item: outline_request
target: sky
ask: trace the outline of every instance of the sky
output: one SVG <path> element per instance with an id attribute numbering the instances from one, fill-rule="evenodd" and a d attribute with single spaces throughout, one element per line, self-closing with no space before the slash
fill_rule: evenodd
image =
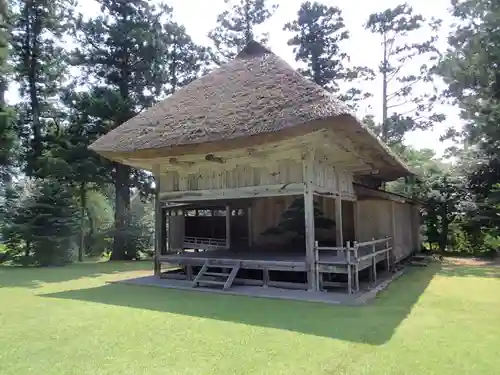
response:
<path id="1" fill-rule="evenodd" d="M 341 9 L 345 24 L 350 33 L 350 39 L 342 45 L 342 50 L 348 53 L 351 58 L 352 65 L 367 66 L 376 70 L 382 56 L 381 40 L 375 35 L 364 29 L 364 25 L 370 14 L 401 4 L 405 0 L 321 0 L 323 4 L 336 6 Z M 208 33 L 215 26 L 217 15 L 223 11 L 225 6 L 224 0 L 166 0 L 168 4 L 173 7 L 176 21 L 184 25 L 195 42 L 202 44 L 209 44 Z M 268 47 L 295 68 L 298 66 L 294 59 L 292 48 L 286 44 L 290 36 L 289 32 L 283 31 L 283 25 L 296 18 L 297 11 L 304 0 L 274 0 L 279 6 L 275 14 L 262 28 L 269 32 L 269 38 Z M 440 142 L 439 137 L 449 127 L 459 128 L 462 124 L 458 115 L 458 109 L 449 105 L 439 105 L 435 109 L 447 116 L 447 120 L 443 123 L 436 125 L 433 131 L 417 131 L 407 134 L 405 144 L 420 148 L 431 148 L 435 150 L 437 155 L 442 155 L 449 143 Z M 408 4 L 412 6 L 415 12 L 421 14 L 425 17 L 435 17 L 443 20 L 443 26 L 438 43 L 440 50 L 446 50 L 446 38 L 449 32 L 449 28 L 453 20 L 449 12 L 450 0 L 407 0 Z M 367 114 L 371 114 L 380 120 L 382 103 L 381 86 L 380 80 L 362 83 L 362 88 L 373 93 L 373 97 L 365 101 L 361 104 L 357 114 L 360 118 Z M 83 12 L 89 16 L 95 15 L 99 11 L 99 7 L 92 4 L 91 0 L 81 0 Z M 406 73 L 417 70 L 423 61 L 416 59 L 405 65 Z M 418 39 L 424 40 L 431 34 L 426 30 L 416 32 L 414 36 Z M 430 85 L 421 85 L 416 89 L 421 92 L 432 90 Z M 444 88 L 443 82 L 437 81 L 438 87 Z M 404 111 L 405 107 L 401 107 L 397 110 Z"/>

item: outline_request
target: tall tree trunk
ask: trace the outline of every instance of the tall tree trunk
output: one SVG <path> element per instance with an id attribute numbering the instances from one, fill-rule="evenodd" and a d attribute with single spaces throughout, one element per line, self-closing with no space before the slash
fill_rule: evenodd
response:
<path id="1" fill-rule="evenodd" d="M 388 117 L 388 99 L 387 90 L 388 86 L 387 77 L 388 60 L 387 51 L 387 38 L 384 32 L 383 39 L 383 73 L 382 71 L 383 77 L 383 85 L 382 90 L 383 88 L 382 118 L 382 139 L 386 144 L 388 140 L 388 125 L 387 121 Z"/>
<path id="2" fill-rule="evenodd" d="M 439 241 L 439 250 L 442 255 L 446 250 L 448 239 L 449 227 L 449 223 L 448 210 L 447 203 L 446 200 L 443 204 L 442 210 L 441 223 L 441 233 Z"/>
<path id="3" fill-rule="evenodd" d="M 110 260 L 130 260 L 128 245 L 127 236 L 128 222 L 130 207 L 130 191 L 129 187 L 130 169 L 127 165 L 116 164 L 115 185 L 115 232 L 113 245 L 113 249 Z"/>
<path id="4" fill-rule="evenodd" d="M 78 254 L 78 261 L 83 263 L 83 259 L 85 250 L 85 218 L 87 203 L 87 198 L 86 183 L 82 182 L 79 187 L 80 201 L 80 242 Z"/>
<path id="5" fill-rule="evenodd" d="M 114 219 L 115 223 L 115 231 L 113 244 L 113 248 L 110 260 L 131 260 L 127 241 L 128 237 L 127 229 L 128 230 L 130 206 L 130 178 L 131 168 L 115 162 L 115 215 Z M 120 97 L 129 109 L 129 89 L 128 85 L 130 78 L 129 68 L 128 64 L 129 52 L 127 48 L 122 51 L 123 59 L 121 69 L 121 80 L 119 84 Z M 124 110 L 117 119 L 118 126 L 129 119 L 133 116 L 133 110 Z M 127 19 L 127 15 L 123 15 L 124 21 Z"/>
<path id="6" fill-rule="evenodd" d="M 250 2 L 251 1 L 247 0 L 245 2 L 245 43 L 248 44 L 249 42 L 253 40 L 253 34 L 251 21 L 250 10 Z"/>

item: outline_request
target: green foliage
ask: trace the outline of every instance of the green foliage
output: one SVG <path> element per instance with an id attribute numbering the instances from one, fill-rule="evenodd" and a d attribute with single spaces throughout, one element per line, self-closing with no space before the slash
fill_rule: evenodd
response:
<path id="1" fill-rule="evenodd" d="M 327 6 L 317 2 L 308 2 L 302 4 L 297 14 L 297 19 L 284 25 L 284 30 L 293 32 L 294 36 L 287 43 L 292 46 L 295 54 L 295 60 L 305 64 L 307 68 L 299 69 L 301 74 L 328 90 L 337 93 L 339 89 L 339 82 L 350 81 L 357 78 L 372 78 L 373 73 L 365 67 L 356 67 L 352 68 L 345 65 L 349 60 L 349 56 L 341 50 L 341 43 L 348 40 L 349 33 L 345 26 L 340 8 L 332 6 Z M 360 90 L 351 87 L 341 98 L 347 101 L 354 102 L 367 97 L 367 93 L 363 96 Z"/>
<path id="2" fill-rule="evenodd" d="M 297 19 L 285 25 L 284 30 L 290 31 L 296 34 L 287 43 L 293 47 L 296 60 L 307 64 L 307 68 L 299 70 L 301 74 L 318 84 L 333 91 L 338 91 L 338 84 L 337 79 L 346 79 L 347 73 L 343 64 L 348 58 L 347 54 L 340 51 L 339 43 L 349 38 L 349 34 L 345 26 L 341 11 L 338 7 L 328 7 L 317 2 L 304 2 L 297 13 Z"/>
<path id="3" fill-rule="evenodd" d="M 253 40 L 265 44 L 268 38 L 267 34 L 257 35 L 255 28 L 265 23 L 272 16 L 278 5 L 273 3 L 268 0 L 224 0 L 228 8 L 218 15 L 216 28 L 209 33 L 209 37 L 213 42 L 216 48 L 215 62 L 219 64 L 228 60 L 233 59 L 244 46 Z"/>
<path id="4" fill-rule="evenodd" d="M 13 191 L 9 193 L 9 203 L 6 207 L 6 223 L 4 229 L 4 234 L 7 239 L 6 245 L 12 253 L 24 253 L 23 263 L 30 261 L 38 266 L 62 265 L 72 261 L 72 251 L 77 227 L 77 210 L 72 192 L 54 180 L 46 180 L 34 183 L 32 187 L 27 187 L 22 191 Z"/>
<path id="5" fill-rule="evenodd" d="M 20 93 L 23 101 L 17 106 L 18 116 L 18 131 L 24 147 L 23 151 L 25 172 L 30 176 L 42 177 L 46 169 L 41 162 L 47 129 L 61 122 L 61 113 L 55 104 L 68 73 L 67 54 L 62 46 L 62 40 L 66 36 L 72 21 L 72 13 L 75 4 L 73 0 L 14 0 L 11 5 L 12 15 L 11 59 L 14 70 L 14 78 L 20 86 Z"/>
<path id="6" fill-rule="evenodd" d="M 459 105 L 462 111 L 461 116 L 466 123 L 461 133 L 453 132 L 449 135 L 457 136 L 471 147 L 467 155 L 457 155 L 465 160 L 463 171 L 468 177 L 468 187 L 473 195 L 474 207 L 467 227 L 469 232 L 480 233 L 485 238 L 496 238 L 500 234 L 498 230 L 500 201 L 499 187 L 500 183 L 500 149 L 499 145 L 500 135 L 498 124 L 500 117 L 500 80 L 497 67 L 500 62 L 500 50 L 499 46 L 500 32 L 497 26 L 500 19 L 500 11 L 494 2 L 483 0 L 468 0 L 453 2 L 453 14 L 458 22 L 448 40 L 449 47 L 438 70 L 448 85 L 447 95 Z"/>
<path id="7" fill-rule="evenodd" d="M 99 126 L 106 125 L 108 131 L 128 120 L 140 111 L 150 106 L 165 92 L 170 93 L 191 80 L 198 74 L 203 64 L 197 58 L 203 55 L 203 49 L 196 47 L 186 34 L 184 28 L 172 21 L 172 9 L 163 4 L 156 6 L 141 0 L 137 0 L 125 2 L 117 0 L 100 0 L 101 13 L 90 20 L 84 20 L 81 15 L 74 30 L 78 45 L 73 55 L 73 63 L 82 69 L 85 77 L 95 84 L 91 90 L 93 100 L 85 99 L 91 103 L 86 110 Z M 135 186 L 146 192 L 151 192 L 152 177 L 140 171 L 133 170 L 129 167 L 115 163 L 111 172 L 115 187 L 115 223 L 112 259 L 124 259 L 134 252 L 125 235 L 130 221 L 130 199 L 131 189 Z"/>
<path id="8" fill-rule="evenodd" d="M 382 40 L 383 56 L 380 63 L 379 72 L 382 76 L 383 115 L 382 124 L 373 124 L 373 130 L 389 145 L 400 144 L 406 132 L 417 129 L 427 129 L 436 123 L 444 120 L 444 115 L 432 112 L 434 105 L 438 98 L 437 89 L 429 90 L 429 85 L 433 80 L 432 73 L 439 54 L 435 46 L 441 21 L 432 19 L 428 22 L 419 14 L 415 14 L 409 4 L 403 4 L 370 15 L 365 28 L 380 36 Z M 406 63 L 424 55 L 428 61 L 420 66 L 418 71 L 404 73 Z M 410 42 L 412 35 L 426 27 L 433 33 L 429 39 L 417 42 Z M 419 83 L 427 83 L 424 94 L 416 94 L 415 90 Z M 402 113 L 396 108 L 407 106 Z"/>

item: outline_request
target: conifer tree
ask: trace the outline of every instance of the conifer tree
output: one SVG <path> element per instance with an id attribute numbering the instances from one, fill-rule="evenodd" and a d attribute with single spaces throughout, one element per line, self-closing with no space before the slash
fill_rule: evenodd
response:
<path id="1" fill-rule="evenodd" d="M 250 41 L 255 40 L 263 44 L 267 43 L 268 33 L 258 33 L 257 27 L 261 26 L 265 22 L 272 16 L 278 5 L 269 0 L 225 0 L 227 9 L 217 16 L 217 27 L 208 34 L 216 47 L 215 62 L 219 64 L 226 61 L 233 59 Z"/>

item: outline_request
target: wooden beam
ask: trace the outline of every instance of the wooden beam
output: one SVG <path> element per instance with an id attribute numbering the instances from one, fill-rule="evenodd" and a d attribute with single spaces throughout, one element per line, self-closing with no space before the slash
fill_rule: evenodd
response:
<path id="1" fill-rule="evenodd" d="M 230 249 L 231 245 L 231 207 L 228 203 L 225 208 L 225 214 L 226 234 L 226 248 L 229 249 Z"/>
<path id="2" fill-rule="evenodd" d="M 164 232 L 162 229 L 163 215 L 162 208 L 159 196 L 160 188 L 160 177 L 159 173 L 155 173 L 155 198 L 154 202 L 155 212 L 155 246 L 154 269 L 154 275 L 158 277 L 161 273 L 161 265 L 160 260 L 161 252 L 163 244 L 163 236 Z M 156 170 L 159 171 L 159 168 Z"/>
<path id="3" fill-rule="evenodd" d="M 313 291 L 318 291 L 318 286 L 316 280 L 316 267 L 314 246 L 315 244 L 315 230 L 314 215 L 313 188 L 312 186 L 314 178 L 313 161 L 314 153 L 310 152 L 305 157 L 303 161 L 304 193 L 305 233 L 306 260 L 308 272 L 308 290 Z"/>
<path id="4" fill-rule="evenodd" d="M 259 197 L 286 196 L 293 195 L 302 195 L 304 191 L 304 183 L 291 183 L 289 184 L 284 184 L 257 186 L 235 188 L 229 189 L 200 190 L 188 191 L 164 192 L 160 193 L 160 199 L 172 202 L 181 202 L 202 201 L 228 199 L 241 199 Z"/>

